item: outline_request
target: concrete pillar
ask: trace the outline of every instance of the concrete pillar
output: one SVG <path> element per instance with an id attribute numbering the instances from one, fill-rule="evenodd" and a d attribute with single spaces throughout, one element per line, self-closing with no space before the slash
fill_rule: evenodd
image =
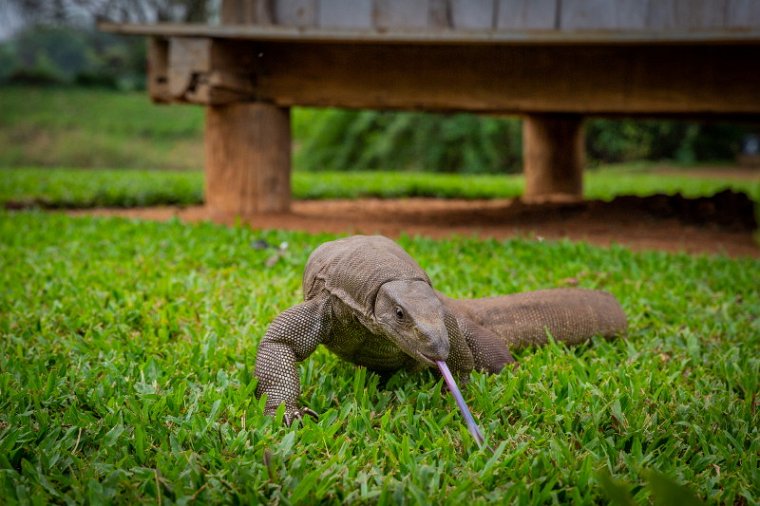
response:
<path id="1" fill-rule="evenodd" d="M 583 192 L 582 178 L 585 159 L 583 120 L 581 115 L 549 114 L 536 114 L 525 117 L 523 125 L 523 146 L 525 185 L 524 201 L 531 202 L 562 200 L 582 200 Z"/>
<path id="2" fill-rule="evenodd" d="M 244 216 L 259 213 L 287 212 L 290 206 L 291 138 L 289 109 L 262 103 L 234 103 L 222 106 L 210 106 L 206 108 L 205 139 L 206 206 L 215 214 Z"/>

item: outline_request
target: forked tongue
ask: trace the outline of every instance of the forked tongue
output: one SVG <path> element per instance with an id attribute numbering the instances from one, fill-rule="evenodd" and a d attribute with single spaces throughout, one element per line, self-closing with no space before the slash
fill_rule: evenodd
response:
<path id="1" fill-rule="evenodd" d="M 474 419 L 456 383 L 454 378 L 447 365 L 444 361 L 435 361 L 444 378 L 446 385 L 454 397 L 457 404 L 465 420 L 468 429 L 478 444 L 481 449 L 484 445 L 485 439 L 480 429 Z"/>

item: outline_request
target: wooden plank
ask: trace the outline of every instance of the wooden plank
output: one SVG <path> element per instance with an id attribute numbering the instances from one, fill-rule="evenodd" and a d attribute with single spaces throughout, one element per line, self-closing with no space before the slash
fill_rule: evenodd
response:
<path id="1" fill-rule="evenodd" d="M 557 112 L 587 114 L 760 114 L 760 74 L 749 62 L 756 60 L 757 50 L 755 46 L 671 46 L 649 47 L 625 46 L 614 47 L 496 46 L 392 46 L 327 44 L 308 46 L 286 43 L 261 43 L 252 50 L 265 55 L 257 61 L 257 96 L 284 106 L 296 105 L 391 109 L 461 110 L 479 112 Z M 451 62 L 467 62 L 452 71 Z"/>
<path id="2" fill-rule="evenodd" d="M 425 1 L 391 0 L 375 0 L 374 9 L 374 24 L 376 28 L 381 30 L 396 29 L 406 29 L 427 28 L 429 24 L 429 2 Z"/>
<path id="3" fill-rule="evenodd" d="M 562 0 L 560 5 L 559 22 L 559 29 L 569 31 L 589 29 L 595 29 L 599 27 L 607 27 L 614 26 L 615 22 L 615 14 L 616 4 L 607 0 Z"/>
<path id="4" fill-rule="evenodd" d="M 667 30 L 663 29 L 639 31 L 631 30 L 607 31 L 505 30 L 483 31 L 393 30 L 381 31 L 360 29 L 300 28 L 273 26 L 262 26 L 171 24 L 152 24 L 148 25 L 100 23 L 97 28 L 107 32 L 134 35 L 152 35 L 166 37 L 209 37 L 217 39 L 248 41 L 269 41 L 298 42 L 308 44 L 414 44 L 436 46 L 469 45 L 519 45 L 526 46 L 549 45 L 656 45 L 689 44 L 694 45 L 735 43 L 760 44 L 760 22 L 750 29 L 736 30 L 713 29 L 707 30 Z"/>
<path id="5" fill-rule="evenodd" d="M 206 72 L 211 68 L 210 61 L 210 40 L 205 38 L 173 38 L 169 44 L 168 73 L 168 92 L 175 99 L 181 99 L 192 86 L 195 74 Z"/>
<path id="6" fill-rule="evenodd" d="M 497 7 L 497 28 L 501 30 L 514 30 L 518 29 L 527 30 L 533 30 L 537 29 L 546 30 L 558 28 L 558 0 L 499 0 Z"/>
<path id="7" fill-rule="evenodd" d="M 429 25 L 430 29 L 434 30 L 447 29 L 451 27 L 451 24 L 449 4 L 447 0 L 429 0 Z"/>
<path id="8" fill-rule="evenodd" d="M 319 0 L 318 26 L 328 28 L 359 28 L 368 29 L 373 27 L 373 5 L 372 0 Z"/>
<path id="9" fill-rule="evenodd" d="M 727 0 L 678 0 L 679 7 L 684 13 L 684 17 L 688 19 L 690 29 L 701 29 L 720 28 L 725 25 L 725 16 L 727 8 Z"/>
<path id="10" fill-rule="evenodd" d="M 610 29 L 627 30 L 647 30 L 647 25 L 649 8 L 652 2 L 657 0 L 618 0 L 617 4 L 618 8 L 615 17 L 615 25 Z"/>
<path id="11" fill-rule="evenodd" d="M 227 25 L 268 25 L 273 23 L 273 17 L 269 0 L 222 0 L 220 11 L 220 19 L 222 24 Z"/>
<path id="12" fill-rule="evenodd" d="M 561 5 L 561 11 L 559 15 L 561 29 L 570 31 L 585 30 L 612 30 L 629 29 L 640 30 L 645 29 L 651 0 L 618 0 L 614 2 L 607 0 L 562 0 Z"/>
<path id="13" fill-rule="evenodd" d="M 290 161 L 291 139 L 289 110 L 262 103 L 240 103 L 206 109 L 205 139 L 206 175 L 206 204 L 213 214 L 247 216 L 260 213 L 287 212 L 290 204 Z"/>
<path id="14" fill-rule="evenodd" d="M 171 101 L 172 97 L 169 91 L 168 80 L 168 71 L 169 63 L 168 59 L 169 47 L 169 43 L 167 39 L 153 36 L 149 38 L 148 44 L 147 55 L 148 70 L 147 85 L 149 95 L 154 102 L 159 103 L 165 103 Z"/>
<path id="15" fill-rule="evenodd" d="M 277 0 L 273 6 L 275 24 L 283 26 L 297 27 L 301 28 L 306 27 L 314 27 L 316 24 L 316 17 L 317 9 L 316 0 Z"/>
<path id="16" fill-rule="evenodd" d="M 560 27 L 564 30 L 657 30 L 672 29 L 683 30 L 706 29 L 723 29 L 726 24 L 726 13 L 732 0 L 618 0 L 614 2 L 606 0 L 565 0 L 561 1 Z"/>
<path id="17" fill-rule="evenodd" d="M 669 30 L 673 30 L 677 27 L 676 8 L 675 0 L 666 0 L 656 1 L 651 1 L 648 7 L 646 25 L 648 29 L 658 31 Z"/>
<path id="18" fill-rule="evenodd" d="M 760 1 L 754 0 L 729 0 L 726 13 L 726 28 L 750 29 L 754 27 L 760 26 Z"/>
<path id="19" fill-rule="evenodd" d="M 523 124 L 523 150 L 525 181 L 525 190 L 523 199 L 530 202 L 540 202 L 550 200 L 581 200 L 583 195 L 582 175 L 585 164 L 585 150 L 582 115 L 530 115 L 525 118 Z"/>
<path id="20" fill-rule="evenodd" d="M 495 25 L 495 4 L 494 0 L 450 0 L 451 18 L 451 24 L 454 29 L 469 30 L 491 30 Z"/>
<path id="21" fill-rule="evenodd" d="M 683 31 L 706 30 L 726 31 L 726 14 L 728 10 L 727 0 L 650 0 L 647 18 L 647 28 L 654 30 L 674 30 Z"/>

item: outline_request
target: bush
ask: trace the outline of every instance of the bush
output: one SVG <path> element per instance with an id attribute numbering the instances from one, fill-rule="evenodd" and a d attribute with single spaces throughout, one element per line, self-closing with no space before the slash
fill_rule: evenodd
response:
<path id="1" fill-rule="evenodd" d="M 468 173 L 499 173 L 520 171 L 522 164 L 521 121 L 516 118 L 496 118 L 465 114 L 448 115 L 421 113 L 305 109 L 297 112 L 295 118 L 295 137 L 302 141 L 296 155 L 297 166 L 306 170 L 413 170 Z M 586 124 L 586 147 L 589 161 L 592 165 L 645 160 L 667 160 L 684 163 L 733 159 L 740 147 L 742 139 L 748 131 L 746 127 L 724 124 L 701 124 L 669 120 L 611 119 L 591 119 Z"/>
<path id="2" fill-rule="evenodd" d="M 296 137 L 304 139 L 303 144 L 297 154 L 297 165 L 306 170 L 418 170 L 471 173 L 515 172 L 520 169 L 521 151 L 521 127 L 516 119 L 484 118 L 469 114 L 444 115 L 425 113 L 332 110 L 320 111 L 308 110 L 301 112 L 301 117 L 296 119 Z"/>

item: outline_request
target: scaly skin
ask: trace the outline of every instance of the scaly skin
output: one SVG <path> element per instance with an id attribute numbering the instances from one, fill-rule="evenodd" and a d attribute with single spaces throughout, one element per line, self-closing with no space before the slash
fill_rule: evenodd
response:
<path id="1" fill-rule="evenodd" d="M 406 252 L 390 239 L 378 236 L 355 236 L 323 244 L 313 252 L 307 263 L 303 279 L 304 301 L 279 315 L 270 326 L 259 347 L 255 369 L 258 380 L 257 395 L 267 394 L 266 413 L 271 414 L 284 402 L 286 423 L 307 414 L 317 416 L 313 411 L 297 406 L 300 384 L 296 363 L 305 360 L 321 343 L 345 360 L 379 372 L 435 367 L 435 360 L 445 360 L 450 369 L 464 380 L 473 369 L 496 373 L 513 360 L 508 347 L 545 344 L 548 331 L 555 339 L 572 344 L 580 343 L 595 335 L 610 337 L 623 334 L 627 325 L 624 313 L 614 297 L 604 292 L 576 289 L 545 290 L 476 300 L 456 300 L 434 291 L 426 273 Z"/>

